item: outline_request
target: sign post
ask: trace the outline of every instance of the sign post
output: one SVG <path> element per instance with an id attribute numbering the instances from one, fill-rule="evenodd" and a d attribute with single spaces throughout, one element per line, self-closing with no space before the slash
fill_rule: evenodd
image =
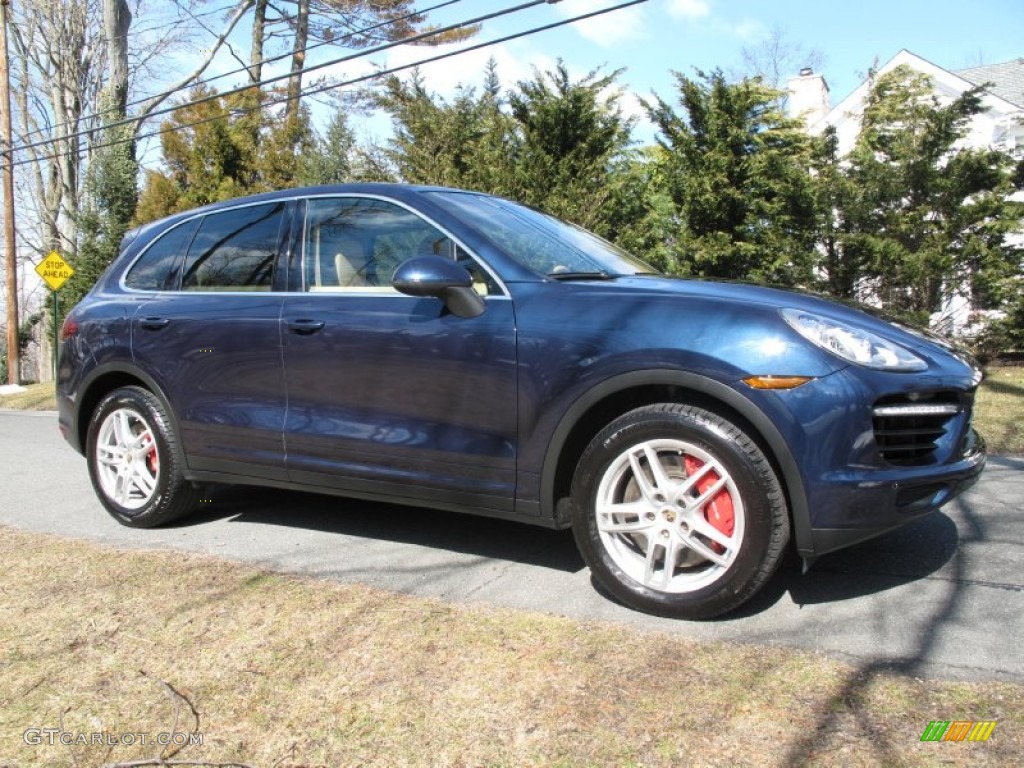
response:
<path id="1" fill-rule="evenodd" d="M 56 369 L 58 346 L 58 296 L 57 292 L 69 278 L 73 276 L 75 270 L 55 251 L 51 251 L 43 261 L 35 267 L 36 271 L 49 286 L 53 292 L 54 306 L 52 363 L 54 380 L 58 377 Z"/>

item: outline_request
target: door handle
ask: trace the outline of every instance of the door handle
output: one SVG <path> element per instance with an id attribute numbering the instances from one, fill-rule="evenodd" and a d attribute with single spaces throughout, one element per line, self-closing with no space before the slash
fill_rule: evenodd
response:
<path id="1" fill-rule="evenodd" d="M 159 330 L 169 325 L 171 319 L 158 317 L 146 317 L 141 319 L 140 326 L 145 329 L 152 330 Z"/>
<path id="2" fill-rule="evenodd" d="M 290 332 L 300 335 L 311 335 L 321 330 L 325 326 L 325 321 L 320 321 L 308 319 L 298 319 L 288 321 L 288 328 Z"/>

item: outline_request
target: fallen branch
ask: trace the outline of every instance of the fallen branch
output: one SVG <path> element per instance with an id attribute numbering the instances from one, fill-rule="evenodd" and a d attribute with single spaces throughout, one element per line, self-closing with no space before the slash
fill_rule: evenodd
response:
<path id="1" fill-rule="evenodd" d="M 165 760 L 161 758 L 149 758 L 131 761 L 105 764 L 101 768 L 137 768 L 143 766 L 191 766 L 195 768 L 256 768 L 249 764 L 237 762 L 213 762 L 186 760 Z"/>

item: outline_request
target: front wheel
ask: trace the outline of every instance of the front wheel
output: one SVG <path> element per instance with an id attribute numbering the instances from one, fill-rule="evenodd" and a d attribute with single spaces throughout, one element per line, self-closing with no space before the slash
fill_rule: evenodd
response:
<path id="1" fill-rule="evenodd" d="M 572 490 L 572 520 L 575 539 L 595 578 L 608 592 L 628 606 L 657 615 L 693 619 L 708 618 L 730 611 L 755 594 L 776 570 L 789 537 L 789 519 L 782 489 L 768 459 L 745 432 L 716 414 L 700 408 L 668 403 L 639 408 L 616 419 L 597 435 L 584 452 L 574 476 Z"/>
<path id="2" fill-rule="evenodd" d="M 163 406 L 152 393 L 139 387 L 123 387 L 112 392 L 103 399 L 92 414 L 88 430 L 86 454 L 92 483 L 99 498 L 109 513 L 122 524 L 132 527 L 147 528 L 163 524 L 192 511 L 196 500 L 196 491 L 190 482 L 184 478 L 182 462 L 178 454 L 175 434 Z"/>

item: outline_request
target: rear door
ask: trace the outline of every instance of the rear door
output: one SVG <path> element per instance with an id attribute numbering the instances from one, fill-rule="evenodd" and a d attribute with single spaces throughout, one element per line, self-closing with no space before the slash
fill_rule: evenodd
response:
<path id="1" fill-rule="evenodd" d="M 281 292 L 273 290 L 276 269 L 293 202 L 273 202 L 248 205 L 205 215 L 198 222 L 169 288 L 138 308 L 133 320 L 133 352 L 136 364 L 156 380 L 165 393 L 177 419 L 180 437 L 191 468 L 282 479 L 286 477 L 282 436 L 285 414 L 284 382 L 280 332 Z M 130 289 L 132 274 L 144 264 L 145 254 L 125 280 Z"/>
<path id="2" fill-rule="evenodd" d="M 290 292 L 283 305 L 282 330 L 288 400 L 285 435 L 289 476 L 301 482 L 371 493 L 511 511 L 514 492 L 517 417 L 515 327 L 512 303 L 494 277 L 448 234 L 407 207 L 372 197 L 348 196 L 308 199 L 302 239 L 294 257 Z M 460 318 L 449 313 L 439 299 L 403 296 L 389 286 L 396 267 L 409 257 L 429 254 L 456 259 L 470 270 L 477 290 L 485 295 L 486 311 L 477 318 Z"/>

